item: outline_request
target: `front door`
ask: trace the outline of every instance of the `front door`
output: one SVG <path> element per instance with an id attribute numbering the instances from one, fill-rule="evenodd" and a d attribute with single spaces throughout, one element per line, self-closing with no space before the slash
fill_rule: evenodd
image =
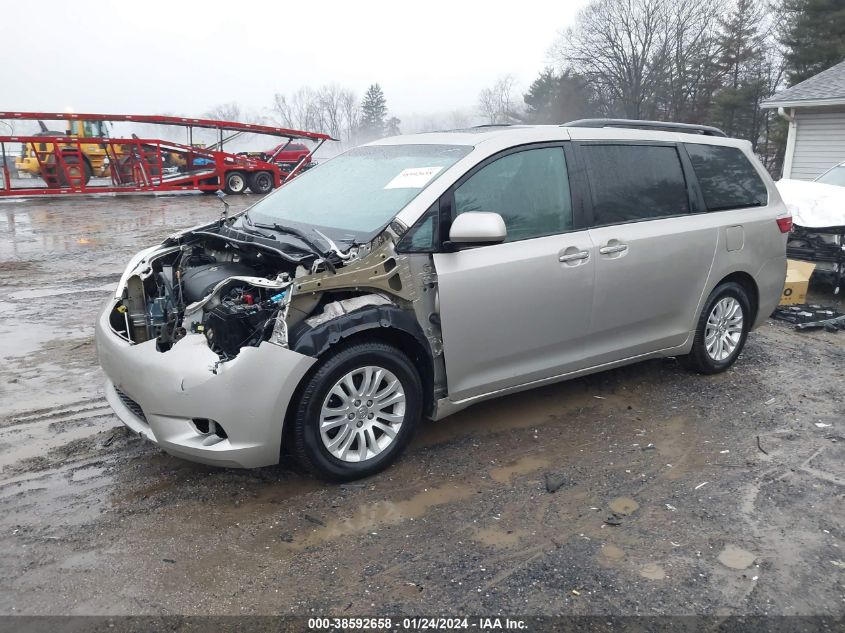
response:
<path id="1" fill-rule="evenodd" d="M 514 150 L 484 162 L 454 187 L 452 203 L 455 215 L 469 210 L 501 213 L 509 233 L 505 243 L 468 248 L 455 252 L 433 255 L 438 278 L 440 310 L 449 397 L 453 402 L 554 376 L 582 366 L 587 352 L 595 266 L 589 234 L 578 227 L 573 215 L 565 155 L 562 145 Z"/>

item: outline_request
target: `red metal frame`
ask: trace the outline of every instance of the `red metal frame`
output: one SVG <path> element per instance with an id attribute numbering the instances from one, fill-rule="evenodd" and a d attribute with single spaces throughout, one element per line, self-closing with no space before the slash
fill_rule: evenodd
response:
<path id="1" fill-rule="evenodd" d="M 17 120 L 68 120 L 119 122 L 124 121 L 165 125 L 172 125 L 182 127 L 194 127 L 257 133 L 288 138 L 297 138 L 318 141 L 338 140 L 327 134 L 303 131 L 271 126 L 197 118 L 153 115 L 131 115 L 76 113 L 12 112 L 6 112 L 0 111 L 0 119 Z"/>
<path id="2" fill-rule="evenodd" d="M 330 135 L 269 126 L 205 119 L 149 115 L 128 115 L 60 113 L 0 112 L 0 120 L 126 121 L 185 127 L 191 140 L 193 127 L 219 130 L 219 149 L 205 149 L 157 139 L 90 137 L 9 135 L 0 137 L 3 179 L 0 197 L 86 193 L 157 192 L 200 190 L 213 191 L 223 187 L 226 175 L 233 170 L 243 172 L 245 176 L 260 171 L 271 172 L 275 188 L 301 171 L 302 161 L 289 172 L 282 172 L 276 164 L 221 150 L 223 142 L 246 132 L 295 139 L 311 140 L 317 143 L 311 155 L 327 140 L 334 140 Z M 12 187 L 6 160 L 6 143 L 31 145 L 45 185 L 37 187 Z M 81 145 L 101 144 L 109 160 L 110 185 L 90 185 L 85 182 L 84 169 L 73 165 L 85 165 Z M 166 174 L 163 153 L 175 152 L 186 157 L 186 169 L 183 173 Z M 39 144 L 50 144 L 53 150 L 45 151 L 37 149 Z M 202 166 L 193 165 L 198 158 L 212 163 Z M 227 139 L 223 139 L 223 131 L 236 132 Z"/>

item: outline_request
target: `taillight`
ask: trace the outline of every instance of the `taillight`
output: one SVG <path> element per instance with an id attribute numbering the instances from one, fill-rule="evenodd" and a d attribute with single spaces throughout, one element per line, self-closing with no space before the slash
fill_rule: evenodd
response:
<path id="1" fill-rule="evenodd" d="M 776 219 L 779 228 L 781 233 L 787 233 L 791 231 L 793 224 L 791 215 L 786 217 L 781 217 Z"/>

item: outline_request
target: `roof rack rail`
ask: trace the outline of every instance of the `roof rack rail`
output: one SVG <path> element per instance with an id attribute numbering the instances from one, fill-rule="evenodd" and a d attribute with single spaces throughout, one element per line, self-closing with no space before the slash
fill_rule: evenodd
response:
<path id="1" fill-rule="evenodd" d="M 712 126 L 693 124 L 646 120 L 624 119 L 606 119 L 597 118 L 593 119 L 581 119 L 564 123 L 561 127 L 579 127 L 602 128 L 613 127 L 617 128 L 648 129 L 680 132 L 712 136 L 727 137 L 724 131 Z"/>

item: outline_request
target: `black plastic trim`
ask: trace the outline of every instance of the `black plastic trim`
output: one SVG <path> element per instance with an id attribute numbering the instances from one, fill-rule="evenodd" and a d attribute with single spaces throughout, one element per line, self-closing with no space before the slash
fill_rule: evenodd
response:
<path id="1" fill-rule="evenodd" d="M 312 327 L 305 320 L 293 328 L 289 335 L 289 348 L 298 353 L 313 357 L 318 357 L 333 345 L 348 337 L 364 331 L 382 328 L 390 328 L 402 331 L 413 336 L 424 350 L 429 361 L 433 362 L 430 346 L 413 314 L 396 306 L 390 305 L 376 305 L 358 309 Z"/>

